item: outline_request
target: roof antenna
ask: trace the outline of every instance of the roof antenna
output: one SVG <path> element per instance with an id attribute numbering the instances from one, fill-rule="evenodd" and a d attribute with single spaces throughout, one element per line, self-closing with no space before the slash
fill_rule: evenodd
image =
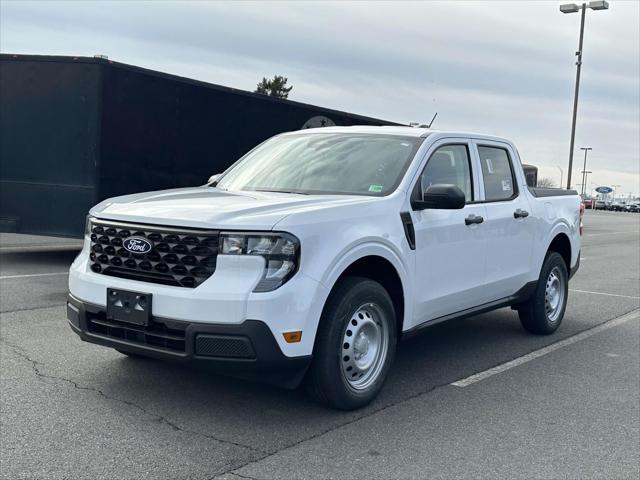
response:
<path id="1" fill-rule="evenodd" d="M 428 124 L 421 124 L 417 122 L 413 122 L 409 123 L 409 126 L 417 128 L 431 128 L 432 125 L 438 114 L 438 112 L 436 112 L 433 117 L 430 123 Z"/>
<path id="2" fill-rule="evenodd" d="M 433 117 L 429 124 L 424 126 L 427 128 L 431 128 L 438 114 L 438 112 L 436 112 Z"/>

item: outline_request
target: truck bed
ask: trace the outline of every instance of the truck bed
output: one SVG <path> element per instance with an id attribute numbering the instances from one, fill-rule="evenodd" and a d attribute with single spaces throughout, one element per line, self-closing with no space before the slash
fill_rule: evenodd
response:
<path id="1" fill-rule="evenodd" d="M 533 187 L 529 187 L 529 190 L 533 196 L 540 198 L 542 197 L 569 196 L 578 195 L 578 192 L 575 190 L 570 190 L 559 188 L 547 188 Z"/>

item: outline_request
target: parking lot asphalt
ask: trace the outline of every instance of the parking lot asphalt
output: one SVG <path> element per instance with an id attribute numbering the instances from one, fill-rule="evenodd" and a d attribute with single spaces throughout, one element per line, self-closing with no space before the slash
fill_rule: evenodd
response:
<path id="1" fill-rule="evenodd" d="M 1 424 L 0 473 L 3 478 L 171 478 L 221 479 L 258 478 L 636 478 L 640 473 L 640 371 L 638 317 L 640 302 L 640 214 L 586 211 L 581 268 L 570 284 L 569 303 L 563 324 L 555 335 L 541 338 L 524 333 L 513 310 L 506 309 L 432 327 L 422 335 L 403 343 L 383 392 L 369 407 L 355 412 L 336 412 L 310 402 L 301 391 L 291 391 L 217 376 L 153 360 L 131 359 L 111 350 L 81 342 L 68 328 L 65 317 L 66 271 L 75 251 L 0 251 Z M 493 375 L 462 387 L 451 384 L 505 363 Z"/>

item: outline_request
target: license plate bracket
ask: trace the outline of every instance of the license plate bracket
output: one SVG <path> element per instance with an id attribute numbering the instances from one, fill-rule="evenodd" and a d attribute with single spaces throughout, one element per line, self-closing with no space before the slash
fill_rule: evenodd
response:
<path id="1" fill-rule="evenodd" d="M 109 288 L 107 290 L 106 315 L 107 319 L 143 326 L 148 326 L 151 317 L 152 299 L 152 294 Z"/>

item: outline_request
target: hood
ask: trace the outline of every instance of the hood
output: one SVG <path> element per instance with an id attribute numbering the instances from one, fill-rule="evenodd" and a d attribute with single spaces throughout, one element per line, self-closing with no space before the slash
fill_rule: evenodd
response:
<path id="1" fill-rule="evenodd" d="M 90 214 L 101 219 L 139 223 L 198 228 L 268 230 L 290 214 L 308 209 L 315 210 L 323 206 L 332 207 L 342 205 L 370 201 L 372 197 L 340 195 L 306 195 L 270 192 L 231 192 L 207 186 L 200 187 L 176 189 L 128 195 L 105 200 L 91 209 Z"/>

